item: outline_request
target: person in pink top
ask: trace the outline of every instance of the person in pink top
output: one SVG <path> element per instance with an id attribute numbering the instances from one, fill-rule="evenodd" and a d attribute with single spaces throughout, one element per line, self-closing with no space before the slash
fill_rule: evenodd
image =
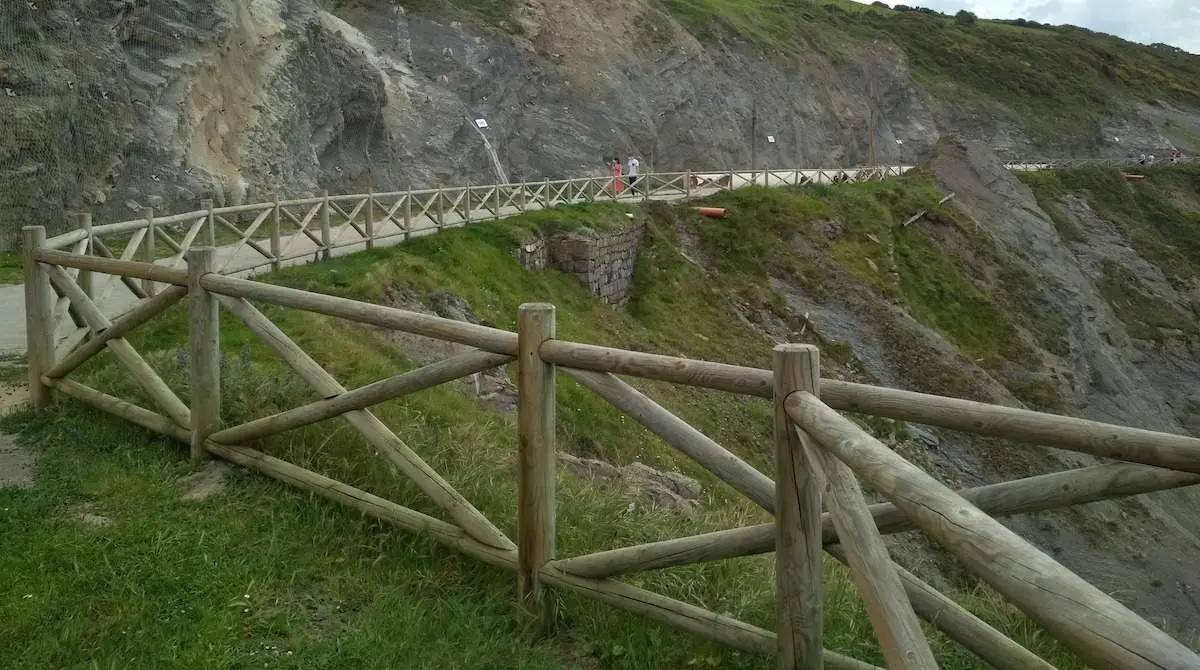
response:
<path id="1" fill-rule="evenodd" d="M 624 189 L 625 185 L 622 178 L 623 176 L 623 171 L 622 164 L 619 158 L 613 158 L 610 167 L 613 179 L 612 183 L 612 187 L 614 194 L 620 194 Z"/>

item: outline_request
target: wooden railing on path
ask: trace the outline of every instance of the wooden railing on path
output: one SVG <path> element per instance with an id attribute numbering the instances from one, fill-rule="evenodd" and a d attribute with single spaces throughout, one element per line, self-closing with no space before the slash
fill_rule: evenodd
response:
<path id="1" fill-rule="evenodd" d="M 776 186 L 882 180 L 903 174 L 911 165 L 839 169 L 762 169 L 755 171 L 653 173 L 640 176 L 634 188 L 611 177 L 588 177 L 550 181 L 339 195 L 330 195 L 221 207 L 206 199 L 196 211 L 162 216 L 147 208 L 135 219 L 96 226 L 86 213 L 75 216 L 76 229 L 47 241 L 48 247 L 129 260 L 153 262 L 173 268 L 182 268 L 188 251 L 198 245 L 219 247 L 215 268 L 223 274 L 240 275 L 265 269 L 276 270 L 289 263 L 315 258 L 326 259 L 340 251 L 352 251 L 395 243 L 473 222 L 486 221 L 566 204 L 686 199 L 753 185 Z M 137 285 L 126 277 L 121 280 L 138 299 L 154 291 L 153 281 Z M 118 279 L 112 278 L 101 288 L 101 304 L 112 294 Z M 111 247 L 120 245 L 119 256 Z"/>
<path id="2" fill-rule="evenodd" d="M 743 650 L 777 654 L 779 667 L 869 669 L 873 666 L 823 648 L 821 548 L 851 568 L 889 668 L 937 667 L 917 619 L 923 619 L 997 669 L 1052 667 L 892 561 L 881 535 L 917 528 L 961 559 L 968 568 L 1095 668 L 1197 668 L 1200 657 L 1002 526 L 994 517 L 1044 510 L 1200 483 L 1200 439 L 900 390 L 821 379 L 818 350 L 809 345 L 779 345 L 771 371 L 556 340 L 554 307 L 543 303 L 521 306 L 517 333 L 222 274 L 213 249 L 192 244 L 205 230 L 211 245 L 216 209 L 186 217 L 187 232 L 166 264 L 133 260 L 136 252 L 108 258 L 94 236 L 69 234 L 49 243 L 41 227 L 25 228 L 24 246 L 31 402 L 44 409 L 56 391 L 189 445 L 193 458 L 220 457 L 435 541 L 488 564 L 516 572 L 519 599 L 536 616 L 548 615 L 547 587 L 567 590 Z M 606 399 L 773 516 L 775 522 L 574 556 L 558 556 L 555 544 L 555 376 L 560 370 Z M 511 539 L 370 411 L 379 403 L 515 361 L 518 367 L 519 484 L 515 540 Z M 953 492 L 838 414 L 840 409 L 1066 449 L 1122 461 Z M 466 345 L 468 352 L 355 389 L 346 389 L 253 304 L 274 305 Z M 246 442 L 340 416 L 446 514 L 446 522 L 245 446 Z M 772 631 L 619 580 L 619 576 L 775 550 L 777 619 Z M 772 479 L 622 380 L 620 374 L 772 399 L 778 472 Z M 321 396 L 319 401 L 230 427 L 220 424 L 219 320 L 225 313 L 242 323 Z M 189 407 L 130 344 L 125 336 L 186 297 L 189 304 Z M 155 404 L 144 408 L 68 378 L 80 365 L 107 348 Z M 418 200 L 371 195 L 346 209 L 323 197 L 293 219 L 302 230 L 335 209 L 353 223 L 365 208 L 368 234 Z M 97 274 L 141 292 L 131 309 L 111 319 L 97 305 Z M 256 225 L 284 220 L 280 202 L 239 231 L 247 243 Z M 75 323 L 79 334 L 57 343 L 55 318 Z M 549 185 L 533 191 L 551 204 L 571 195 Z M 147 239 L 164 238 L 156 219 L 135 227 Z M 888 499 L 886 504 L 867 505 L 859 481 Z M 488 191 L 499 213 L 512 192 Z M 274 260 L 288 253 L 272 243 Z"/>

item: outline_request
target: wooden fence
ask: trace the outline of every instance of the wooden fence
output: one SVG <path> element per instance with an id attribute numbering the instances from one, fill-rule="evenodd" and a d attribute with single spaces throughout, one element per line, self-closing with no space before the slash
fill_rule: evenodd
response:
<path id="1" fill-rule="evenodd" d="M 446 217 L 455 202 L 470 214 L 490 199 L 493 216 L 512 204 L 540 198 L 546 206 L 574 198 L 600 198 L 608 179 L 424 194 L 374 194 L 256 205 L 90 228 L 48 240 L 40 226 L 23 229 L 31 404 L 43 409 L 56 391 L 188 445 L 194 458 L 220 457 L 431 539 L 488 564 L 517 572 L 520 598 L 533 613 L 546 613 L 545 588 L 565 589 L 743 650 L 776 653 L 780 668 L 873 668 L 823 647 L 821 550 L 851 567 L 890 668 L 937 667 L 917 620 L 922 618 L 998 669 L 1050 668 L 1047 664 L 890 559 L 881 535 L 919 529 L 962 560 L 967 567 L 1096 668 L 1197 668 L 1200 657 L 1077 576 L 998 523 L 996 517 L 1058 508 L 1200 483 L 1200 439 L 894 389 L 821 379 L 818 350 L 805 344 L 776 347 L 771 371 L 557 340 L 553 305 L 522 305 L 517 333 L 235 277 L 211 247 L 193 244 L 202 232 L 211 246 L 217 225 L 234 229 L 247 246 L 264 222 L 276 230 L 286 217 L 325 253 L 331 248 L 329 219 L 334 211 L 352 226 L 368 211 L 361 238 L 369 242 L 385 221 L 411 222 L 418 212 Z M 555 546 L 555 384 L 560 371 L 601 396 L 775 517 L 774 522 L 575 556 L 559 556 Z M 517 537 L 511 540 L 370 411 L 372 405 L 517 361 L 520 437 Z M 954 492 L 868 435 L 836 409 L 1072 450 L 1119 461 Z M 470 351 L 351 390 L 345 388 L 253 304 L 275 305 L 466 345 Z M 340 416 L 446 513 L 445 522 L 245 446 L 246 442 Z M 778 618 L 773 632 L 621 581 L 626 574 L 775 551 Z M 632 376 L 770 399 L 774 404 L 777 474 L 773 480 L 616 376 Z M 235 426 L 222 425 L 219 326 L 223 313 L 243 323 L 323 399 Z M 190 406 L 177 396 L 125 337 L 185 297 L 189 306 Z M 139 406 L 69 379 L 80 364 L 109 349 L 155 405 Z M 119 281 L 139 298 L 128 310 L 110 320 L 99 297 Z M 120 229 L 134 234 L 119 257 L 100 241 Z M 867 505 L 859 481 L 886 497 L 889 503 Z M 144 240 L 169 240 L 170 258 L 160 259 Z M 254 217 L 244 229 L 227 219 L 236 209 Z M 164 234 L 173 221 L 188 227 L 182 240 Z M 654 187 L 692 188 L 687 175 Z M 269 260 L 287 258 L 271 233 Z M 64 339 L 56 337 L 58 319 L 75 325 Z"/>
<path id="2" fill-rule="evenodd" d="M 217 247 L 216 270 L 226 275 L 242 275 L 261 270 L 276 270 L 289 263 L 311 258 L 328 258 L 338 250 L 353 251 L 398 242 L 479 221 L 486 221 L 565 204 L 687 199 L 752 185 L 771 186 L 839 183 L 849 181 L 876 181 L 903 174 L 910 165 L 864 168 L 655 173 L 642 175 L 633 187 L 605 176 L 525 183 L 458 187 L 312 197 L 221 207 L 206 199 L 196 211 L 162 216 L 147 208 L 136 219 L 95 226 L 87 214 L 76 215 L 75 230 L 48 240 L 49 247 L 127 260 L 144 260 L 177 269 L 183 267 L 188 251 L 198 245 Z M 145 298 L 154 286 L 147 281 L 139 288 L 127 277 L 121 280 L 138 298 Z M 101 304 L 112 295 L 114 279 L 101 290 Z"/>
<path id="3" fill-rule="evenodd" d="M 1140 157 L 1096 158 L 1073 158 L 1022 160 L 1011 160 L 1004 163 L 1005 168 L 1016 171 L 1031 171 L 1065 169 L 1093 167 L 1145 167 L 1139 161 Z M 1155 154 L 1155 161 L 1149 165 L 1161 166 L 1182 163 L 1193 163 L 1198 162 L 1196 158 L 1191 156 L 1173 158 L 1169 149 Z"/>

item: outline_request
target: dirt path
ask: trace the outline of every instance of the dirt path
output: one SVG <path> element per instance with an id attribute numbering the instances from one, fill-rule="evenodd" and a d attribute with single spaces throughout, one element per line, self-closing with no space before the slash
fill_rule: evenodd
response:
<path id="1" fill-rule="evenodd" d="M 35 460 L 32 454 L 24 447 L 18 444 L 14 436 L 0 432 L 0 488 L 27 488 L 33 486 Z M 25 406 L 26 399 L 25 390 L 22 386 L 0 379 L 0 418 Z M 16 363 L 0 361 L 0 370 L 7 373 L 9 368 L 17 367 Z"/>

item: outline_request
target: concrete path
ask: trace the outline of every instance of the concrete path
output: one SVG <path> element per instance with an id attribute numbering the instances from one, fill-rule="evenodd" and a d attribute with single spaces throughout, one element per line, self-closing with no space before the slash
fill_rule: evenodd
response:
<path id="1" fill-rule="evenodd" d="M 20 353 L 26 349 L 26 332 L 23 285 L 0 286 L 0 353 Z M 249 246 L 232 244 L 217 248 L 217 266 L 223 274 L 239 277 L 248 277 L 271 271 L 270 260 Z M 128 309 L 136 302 L 136 297 L 118 280 L 96 275 L 96 296 L 104 298 L 100 305 L 106 314 L 113 317 Z M 281 267 L 310 263 L 319 259 L 321 249 L 304 234 L 298 233 L 281 238 Z M 499 217 L 483 211 L 472 212 L 470 221 L 457 214 L 445 213 L 443 229 L 459 228 L 469 223 L 478 224 L 543 208 L 538 203 L 529 203 L 524 210 L 511 206 L 500 208 Z M 366 243 L 349 224 L 331 229 L 332 256 L 344 256 L 364 250 Z M 389 247 L 406 241 L 404 231 L 396 222 L 386 221 L 376 225 L 376 247 Z M 437 223 L 429 216 L 413 217 L 409 239 L 437 233 Z M 702 198 L 720 192 L 720 187 L 694 189 L 691 198 Z M 685 194 L 652 195 L 651 200 L 675 201 L 685 199 Z M 60 339 L 66 337 L 73 328 L 69 319 L 63 318 L 58 333 Z M 643 199 L 625 194 L 617 200 L 633 204 Z M 162 259 L 157 264 L 171 266 L 171 259 Z M 173 266 L 183 268 L 186 263 L 181 259 Z"/>

